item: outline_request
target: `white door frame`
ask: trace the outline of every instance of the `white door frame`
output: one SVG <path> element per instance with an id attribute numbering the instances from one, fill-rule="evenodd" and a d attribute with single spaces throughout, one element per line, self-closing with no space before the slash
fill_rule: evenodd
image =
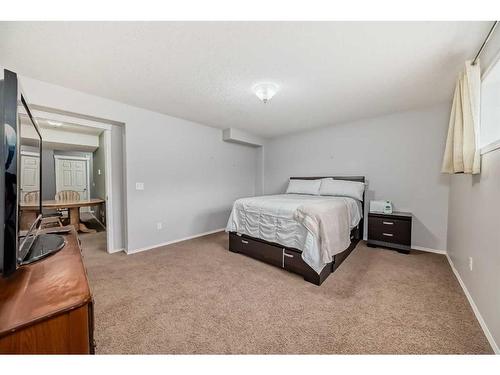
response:
<path id="1" fill-rule="evenodd" d="M 88 120 L 68 114 L 63 114 L 51 112 L 41 109 L 36 109 L 34 112 L 35 116 L 54 120 L 58 120 L 84 126 L 100 129 L 102 129 L 104 133 L 104 145 L 99 145 L 100 147 L 104 147 L 105 163 L 105 189 L 106 195 L 105 199 L 106 211 L 106 222 L 107 248 L 107 253 L 112 253 L 125 250 L 123 249 L 115 249 L 114 238 L 114 218 L 112 192 L 112 174 L 111 151 L 111 133 L 112 125 L 107 123 L 96 121 L 98 120 Z M 63 155 L 57 155 L 63 157 Z"/>
<path id="2" fill-rule="evenodd" d="M 111 128 L 109 128 L 104 130 L 104 145 L 99 145 L 104 147 L 105 171 L 105 189 L 106 195 L 105 199 L 106 209 L 106 220 L 107 242 L 107 253 L 113 253 L 122 249 L 115 249 L 114 242 L 113 232 L 114 224 L 114 219 L 112 203 L 112 173 L 111 150 L 112 147 L 111 142 Z"/>
<path id="3" fill-rule="evenodd" d="M 86 166 L 87 184 L 86 182 L 87 190 L 87 199 L 90 199 L 90 158 L 88 157 L 69 156 L 63 155 L 54 155 L 54 157 L 55 161 L 60 160 L 79 160 L 86 161 Z M 55 167 L 56 189 L 56 195 L 58 191 L 59 193 L 59 188 L 58 169 L 56 165 Z"/>

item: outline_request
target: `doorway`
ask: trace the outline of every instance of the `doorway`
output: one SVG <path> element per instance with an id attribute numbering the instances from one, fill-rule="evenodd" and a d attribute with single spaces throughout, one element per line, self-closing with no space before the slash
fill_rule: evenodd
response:
<path id="1" fill-rule="evenodd" d="M 41 130 L 45 133 L 43 145 L 42 158 L 26 153 L 26 159 L 22 165 L 25 175 L 21 182 L 26 192 L 30 191 L 38 182 L 30 180 L 29 166 L 42 162 L 42 186 L 43 195 L 42 200 L 54 200 L 54 195 L 63 190 L 77 192 L 83 200 L 91 200 L 100 199 L 102 203 L 86 209 L 82 207 L 80 218 L 82 222 L 90 222 L 90 229 L 96 229 L 92 223 L 98 223 L 103 230 L 98 230 L 99 238 L 103 250 L 109 253 L 126 250 L 126 224 L 124 219 L 125 205 L 125 170 L 123 165 L 124 141 L 125 132 L 123 124 L 110 124 L 95 120 L 72 116 L 75 114 L 64 114 L 60 111 L 53 112 L 36 108 L 33 112 Z M 62 142 L 64 132 L 71 132 L 75 134 L 66 138 L 67 142 Z M 53 180 L 53 186 L 45 186 L 48 180 Z M 89 236 L 86 232 L 81 236 Z"/>

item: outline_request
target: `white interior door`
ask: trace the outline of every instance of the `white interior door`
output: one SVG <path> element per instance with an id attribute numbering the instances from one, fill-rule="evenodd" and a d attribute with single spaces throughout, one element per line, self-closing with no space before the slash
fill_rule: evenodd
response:
<path id="1" fill-rule="evenodd" d="M 80 195 L 80 199 L 84 200 L 89 198 L 88 175 L 88 160 L 84 159 L 80 160 L 76 159 L 72 159 L 56 158 L 56 191 L 70 190 L 78 192 Z"/>
<path id="2" fill-rule="evenodd" d="M 39 183 L 40 185 L 39 176 L 39 157 L 37 156 L 25 155 L 21 154 L 21 201 L 24 201 L 24 195 L 29 192 L 34 191 L 40 191 Z"/>

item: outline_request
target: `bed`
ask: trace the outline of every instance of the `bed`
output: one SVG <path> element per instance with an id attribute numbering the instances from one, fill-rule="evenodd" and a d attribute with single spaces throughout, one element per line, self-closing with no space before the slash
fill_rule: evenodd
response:
<path id="1" fill-rule="evenodd" d="M 323 283 L 330 274 L 336 270 L 352 251 L 363 236 L 363 221 L 364 189 L 360 200 L 348 197 L 303 195 L 299 194 L 282 194 L 238 199 L 233 206 L 226 230 L 229 234 L 229 250 L 233 252 L 243 254 L 300 275 L 307 281 L 319 286 Z M 343 226 L 343 232 L 349 231 L 344 236 L 344 241 L 337 244 L 335 253 L 323 254 L 321 245 L 324 241 L 320 234 L 311 230 L 300 214 L 302 208 L 307 206 L 330 207 L 340 206 L 348 214 L 345 218 L 340 216 L 338 220 Z M 320 177 L 291 177 L 290 180 L 316 180 L 329 179 L 360 182 L 365 183 L 365 176 L 344 177 L 336 176 L 324 176 Z M 336 213 L 331 213 L 335 218 Z"/>

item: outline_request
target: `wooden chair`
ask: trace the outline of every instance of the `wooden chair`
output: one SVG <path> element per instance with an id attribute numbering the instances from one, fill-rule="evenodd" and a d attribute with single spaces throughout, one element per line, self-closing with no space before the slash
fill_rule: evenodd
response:
<path id="1" fill-rule="evenodd" d="M 42 226 L 46 227 L 57 226 L 63 227 L 63 225 L 60 219 L 61 215 L 56 212 L 52 214 L 50 213 L 44 213 L 44 217 L 42 219 Z M 23 199 L 25 204 L 34 204 L 39 202 L 39 191 L 32 191 L 25 194 Z"/>
<path id="2" fill-rule="evenodd" d="M 32 191 L 25 194 L 23 199 L 25 204 L 31 204 L 38 203 L 39 199 L 39 191 Z"/>
<path id="3" fill-rule="evenodd" d="M 79 201 L 80 199 L 80 195 L 78 192 L 70 190 L 63 190 L 56 193 L 55 198 L 56 201 Z M 58 209 L 58 210 L 61 214 L 66 213 L 68 218 L 69 218 L 69 210 L 67 209 Z"/>
<path id="4" fill-rule="evenodd" d="M 78 192 L 70 190 L 63 190 L 58 192 L 55 196 L 55 200 L 58 201 L 79 201 L 80 199 L 80 195 Z"/>

